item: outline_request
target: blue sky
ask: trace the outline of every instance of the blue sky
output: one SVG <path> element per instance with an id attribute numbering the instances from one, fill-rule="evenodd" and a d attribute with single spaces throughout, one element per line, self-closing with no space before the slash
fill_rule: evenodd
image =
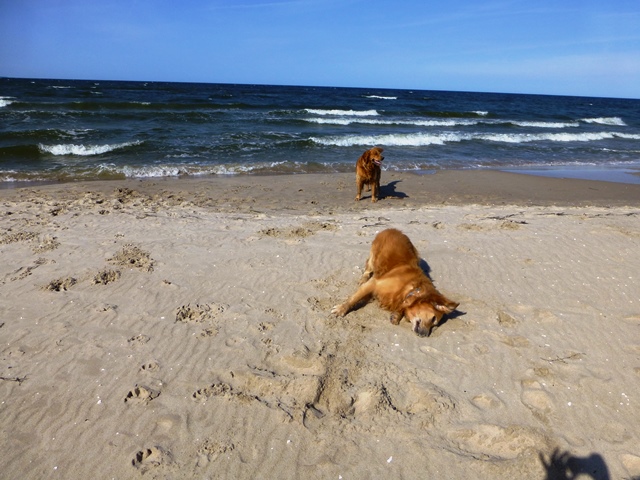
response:
<path id="1" fill-rule="evenodd" d="M 640 98 L 640 0 L 295 0 L 0 0 L 0 76 L 74 79 L 172 81 L 424 89 L 580 95 Z"/>

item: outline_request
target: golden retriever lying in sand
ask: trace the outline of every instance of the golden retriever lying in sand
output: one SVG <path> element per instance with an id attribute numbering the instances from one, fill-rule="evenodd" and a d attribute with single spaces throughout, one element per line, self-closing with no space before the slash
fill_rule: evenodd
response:
<path id="1" fill-rule="evenodd" d="M 355 200 L 360 201 L 362 189 L 366 185 L 372 189 L 372 202 L 376 202 L 379 196 L 381 172 L 381 162 L 385 159 L 382 155 L 383 149 L 379 147 L 374 147 L 364 152 L 356 162 L 356 176 L 357 194 Z"/>
<path id="2" fill-rule="evenodd" d="M 373 296 L 377 299 L 381 307 L 392 312 L 390 320 L 396 326 L 404 316 L 412 323 L 413 331 L 419 335 L 429 335 L 433 327 L 438 325 L 444 314 L 452 313 L 460 304 L 448 299 L 436 290 L 430 279 L 426 276 L 419 264 L 420 260 L 417 250 L 406 235 L 396 229 L 388 229 L 379 233 L 373 241 L 369 257 L 365 265 L 365 271 L 359 282 L 360 287 L 347 301 L 333 308 L 332 313 L 342 317 L 360 304 L 367 303 Z"/>

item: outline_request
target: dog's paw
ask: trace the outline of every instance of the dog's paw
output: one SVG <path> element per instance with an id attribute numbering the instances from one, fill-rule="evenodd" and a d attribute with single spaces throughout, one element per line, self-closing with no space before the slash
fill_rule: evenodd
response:
<path id="1" fill-rule="evenodd" d="M 342 305 L 337 305 L 332 308 L 331 313 L 337 316 L 341 317 L 345 316 L 348 311 L 348 306 L 344 305 L 346 304 L 340 304 Z"/>

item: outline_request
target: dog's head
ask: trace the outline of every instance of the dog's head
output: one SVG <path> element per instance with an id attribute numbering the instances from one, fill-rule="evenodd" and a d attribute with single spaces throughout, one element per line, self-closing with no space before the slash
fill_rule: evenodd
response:
<path id="1" fill-rule="evenodd" d="M 404 315 L 411 322 L 413 331 L 420 336 L 429 336 L 433 327 L 438 325 L 445 314 L 451 313 L 458 307 L 459 303 L 450 300 L 440 294 L 421 299 L 419 289 L 413 296 L 418 297 L 412 302 L 411 295 L 404 301 L 409 304 L 404 311 Z"/>
<path id="2" fill-rule="evenodd" d="M 363 157 L 365 161 L 370 164 L 374 164 L 380 167 L 384 158 L 382 155 L 383 149 L 379 147 L 374 147 L 364 152 Z"/>

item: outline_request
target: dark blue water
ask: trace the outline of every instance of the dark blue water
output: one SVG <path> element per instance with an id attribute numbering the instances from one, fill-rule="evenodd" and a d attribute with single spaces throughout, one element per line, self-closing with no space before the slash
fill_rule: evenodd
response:
<path id="1" fill-rule="evenodd" d="M 408 90 L 167 83 L 0 79 L 0 183 L 23 181 L 60 181 L 219 174 L 336 172 L 353 171 L 355 161 L 364 150 L 378 144 L 385 149 L 385 169 L 399 171 L 429 171 L 441 169 L 592 167 L 597 170 L 621 167 L 640 168 L 640 100 Z"/>

